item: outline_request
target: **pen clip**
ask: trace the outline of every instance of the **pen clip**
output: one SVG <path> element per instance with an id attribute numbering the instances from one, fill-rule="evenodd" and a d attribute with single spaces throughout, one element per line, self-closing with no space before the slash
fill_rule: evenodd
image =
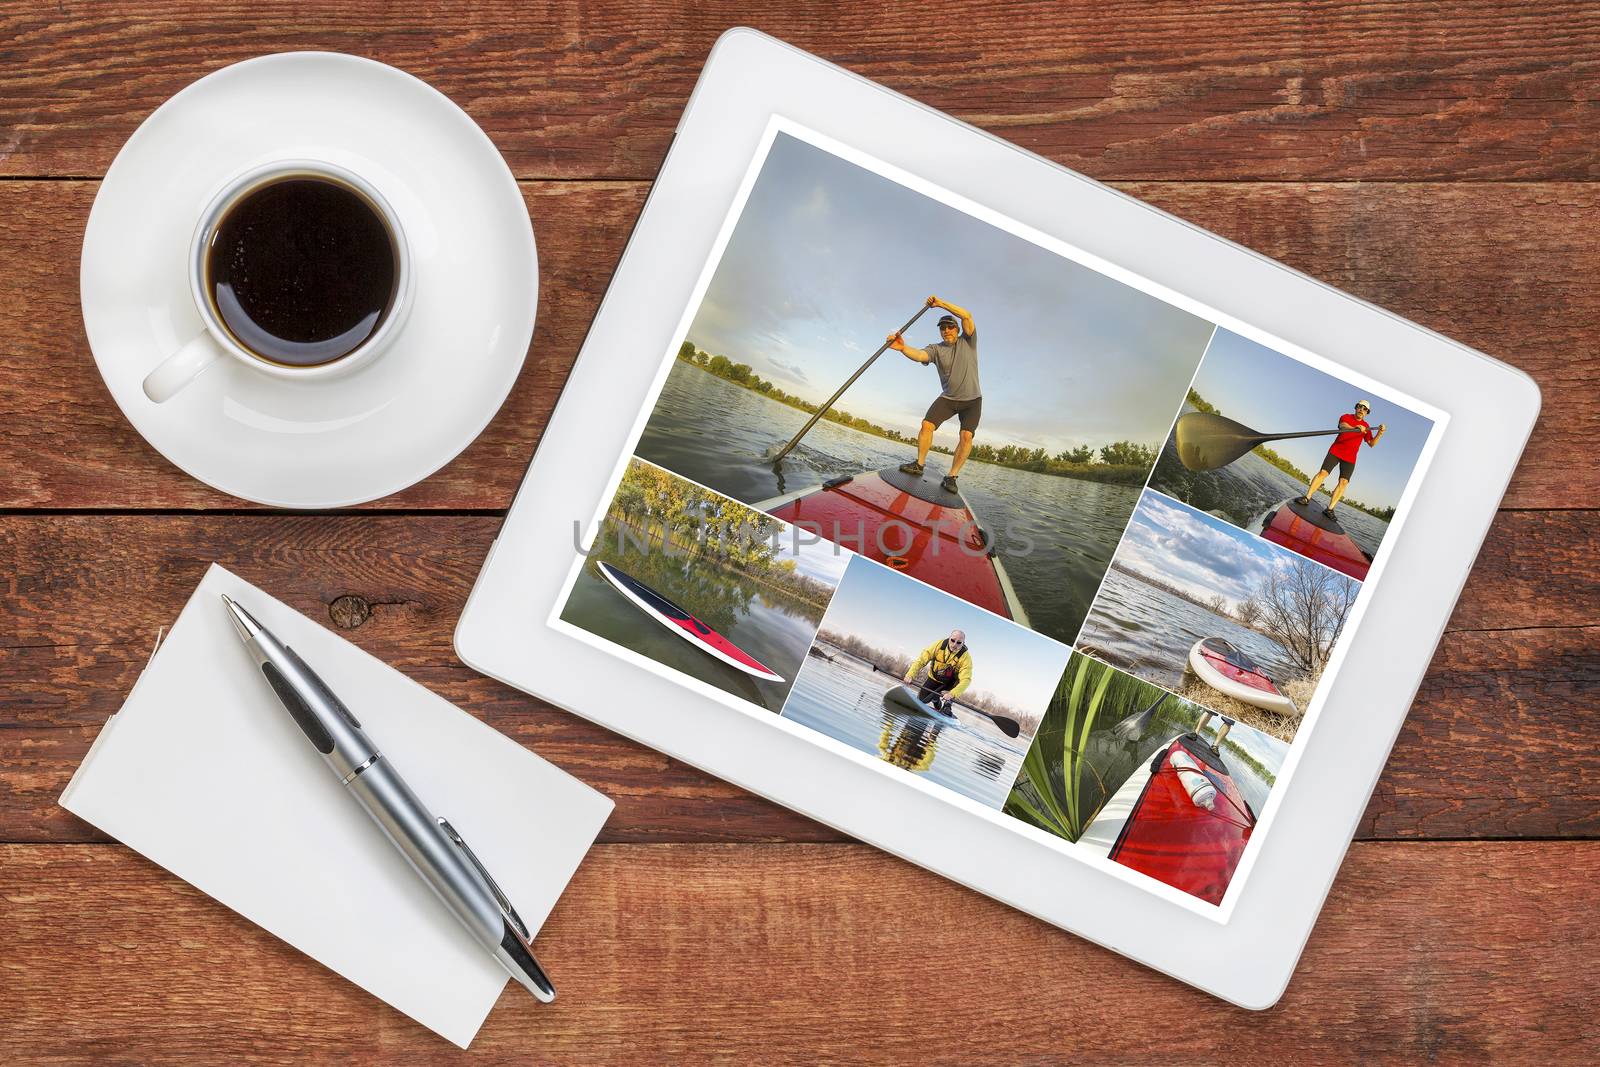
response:
<path id="1" fill-rule="evenodd" d="M 450 840 L 461 850 L 488 886 L 504 916 L 524 942 L 531 942 L 531 937 L 517 912 L 489 872 L 461 836 L 445 818 L 437 817 L 437 823 Z"/>

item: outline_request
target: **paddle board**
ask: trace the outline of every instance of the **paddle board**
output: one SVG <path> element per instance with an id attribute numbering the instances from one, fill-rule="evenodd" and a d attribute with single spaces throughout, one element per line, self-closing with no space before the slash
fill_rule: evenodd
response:
<path id="1" fill-rule="evenodd" d="M 1202 720 L 1196 731 L 1176 736 L 1164 744 L 1127 779 L 1080 837 L 1077 845 L 1216 905 L 1220 903 L 1253 831 L 1257 817 L 1244 798 L 1219 750 L 1200 735 L 1206 720 Z"/>
<path id="2" fill-rule="evenodd" d="M 884 703 L 890 710 L 929 717 L 954 720 L 953 711 L 937 708 L 919 699 L 920 688 L 901 683 L 887 691 L 883 698 Z"/>
<path id="3" fill-rule="evenodd" d="M 962 493 L 943 490 L 940 477 L 929 471 L 913 476 L 891 467 L 839 478 L 755 504 L 756 508 L 786 522 L 795 524 L 944 591 L 1027 627 L 1029 621 L 986 528 Z"/>
<path id="4" fill-rule="evenodd" d="M 1280 689 L 1277 682 L 1262 668 L 1231 643 L 1221 638 L 1203 638 L 1192 645 L 1189 655 L 1189 666 L 1204 683 L 1227 696 L 1245 703 L 1284 715 L 1298 715 L 1298 710 L 1292 699 Z"/>
<path id="5" fill-rule="evenodd" d="M 691 614 L 635 578 L 602 561 L 597 561 L 596 566 L 602 576 L 626 598 L 650 617 L 702 651 L 743 672 L 758 678 L 781 683 L 786 680 Z"/>
<path id="6" fill-rule="evenodd" d="M 1371 558 L 1354 540 L 1337 520 L 1326 516 L 1318 502 L 1303 506 L 1291 498 L 1267 514 L 1263 521 L 1261 533 L 1263 538 L 1363 582 L 1370 568 Z"/>

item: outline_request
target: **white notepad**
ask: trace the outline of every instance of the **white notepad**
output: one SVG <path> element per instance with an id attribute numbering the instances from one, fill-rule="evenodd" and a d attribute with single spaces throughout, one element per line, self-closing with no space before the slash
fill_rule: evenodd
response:
<path id="1" fill-rule="evenodd" d="M 219 594 L 232 596 L 301 655 L 350 706 L 378 747 L 435 814 L 449 819 L 494 876 L 532 932 L 539 929 L 613 808 L 611 801 L 381 662 L 218 566 L 212 565 L 118 713 L 108 721 L 60 798 L 61 805 L 464 1049 L 480 1027 L 509 977 L 469 936 L 344 790 L 274 697 L 233 629 Z M 228 962 L 217 960 L 217 980 L 227 980 Z"/>

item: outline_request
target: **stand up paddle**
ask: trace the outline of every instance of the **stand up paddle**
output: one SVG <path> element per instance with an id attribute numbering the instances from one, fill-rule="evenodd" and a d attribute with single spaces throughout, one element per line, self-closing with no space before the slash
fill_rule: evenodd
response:
<path id="1" fill-rule="evenodd" d="M 886 340 L 839 388 L 812 416 L 794 437 L 780 450 L 774 453 L 770 451 L 764 459 L 774 464 L 779 463 L 813 427 L 833 405 L 850 385 L 854 383 L 890 345 L 890 341 Z M 892 337 L 902 335 L 933 305 L 925 303 Z"/>
<path id="2" fill-rule="evenodd" d="M 1122 741 L 1133 741 L 1143 736 L 1153 722 L 1156 711 L 1167 698 L 1168 694 L 1163 693 L 1146 709 L 1132 713 L 1112 727 L 1112 734 Z"/>
<path id="3" fill-rule="evenodd" d="M 988 718 L 1003 733 L 1012 739 L 1020 735 L 1020 724 L 1013 718 L 988 712 L 969 705 L 943 701 L 936 694 L 933 703 L 927 703 L 920 698 L 918 687 L 902 682 L 885 694 L 884 701 L 905 711 L 926 715 L 932 710 L 948 718 L 954 719 L 952 708 L 958 706 Z"/>
<path id="4" fill-rule="evenodd" d="M 1350 432 L 1346 429 L 1338 429 L 1287 433 L 1263 434 L 1243 424 L 1220 415 L 1202 412 L 1189 412 L 1177 419 L 1175 433 L 1178 456 L 1184 466 L 1193 471 L 1207 471 L 1225 466 L 1237 460 L 1259 445 L 1271 441 L 1318 436 L 1329 436 Z"/>

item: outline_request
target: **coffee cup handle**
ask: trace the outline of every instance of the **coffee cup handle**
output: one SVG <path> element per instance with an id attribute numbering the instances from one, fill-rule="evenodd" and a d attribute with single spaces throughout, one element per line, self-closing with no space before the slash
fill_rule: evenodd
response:
<path id="1" fill-rule="evenodd" d="M 158 404 L 168 401 L 225 354 L 208 331 L 202 332 L 155 368 L 143 381 L 143 391 L 150 400 Z"/>

